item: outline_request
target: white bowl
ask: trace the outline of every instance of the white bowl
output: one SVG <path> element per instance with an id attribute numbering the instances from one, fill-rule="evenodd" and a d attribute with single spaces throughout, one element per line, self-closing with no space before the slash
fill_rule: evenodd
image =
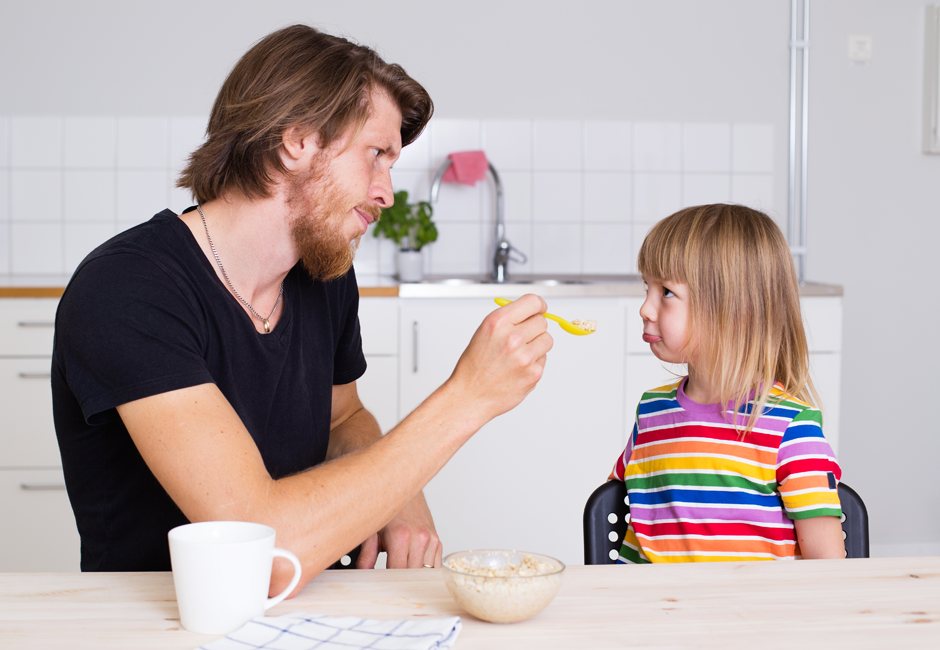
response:
<path id="1" fill-rule="evenodd" d="M 496 623 L 507 623 L 520 621 L 529 618 L 544 609 L 553 599 L 559 590 L 565 565 L 561 561 L 541 554 L 511 550 L 499 550 L 489 549 L 462 551 L 448 555 L 443 562 L 445 584 L 457 603 L 468 612 L 479 619 Z"/>

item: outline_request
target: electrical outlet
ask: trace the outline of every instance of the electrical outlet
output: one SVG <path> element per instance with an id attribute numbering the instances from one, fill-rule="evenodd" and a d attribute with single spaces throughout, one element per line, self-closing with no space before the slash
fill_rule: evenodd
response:
<path id="1" fill-rule="evenodd" d="M 848 36 L 848 57 L 850 61 L 863 62 L 871 61 L 873 57 L 873 39 L 871 34 L 856 34 Z"/>

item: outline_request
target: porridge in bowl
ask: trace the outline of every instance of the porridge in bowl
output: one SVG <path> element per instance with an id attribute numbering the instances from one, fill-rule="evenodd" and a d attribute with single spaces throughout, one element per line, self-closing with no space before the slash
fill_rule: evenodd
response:
<path id="1" fill-rule="evenodd" d="M 561 584 L 561 575 L 565 567 L 563 563 L 551 557 L 534 553 L 505 550 L 477 550 L 459 552 L 447 556 L 443 563 L 445 584 L 458 604 L 476 617 L 490 622 L 505 623 L 521 621 L 534 615 L 546 607 L 556 595 Z"/>

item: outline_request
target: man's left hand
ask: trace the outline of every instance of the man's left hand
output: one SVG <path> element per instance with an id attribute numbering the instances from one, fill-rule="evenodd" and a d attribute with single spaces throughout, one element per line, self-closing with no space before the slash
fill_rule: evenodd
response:
<path id="1" fill-rule="evenodd" d="M 437 534 L 432 517 L 423 494 L 419 492 L 383 529 L 362 543 L 357 564 L 358 569 L 375 567 L 379 552 L 383 551 L 387 553 L 386 568 L 420 568 L 428 566 L 441 567 L 443 547 Z"/>

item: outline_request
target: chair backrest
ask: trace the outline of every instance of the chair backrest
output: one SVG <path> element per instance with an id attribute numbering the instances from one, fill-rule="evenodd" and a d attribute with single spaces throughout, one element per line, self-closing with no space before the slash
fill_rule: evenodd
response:
<path id="1" fill-rule="evenodd" d="M 355 569 L 361 547 L 358 546 L 349 552 L 328 568 L 330 570 Z"/>
<path id="2" fill-rule="evenodd" d="M 861 498 L 856 491 L 844 483 L 839 483 L 838 491 L 842 509 L 842 522 L 843 536 L 847 558 L 868 558 L 870 550 L 869 545 L 869 522 L 867 510 Z"/>
<path id="3" fill-rule="evenodd" d="M 625 484 L 620 481 L 608 481 L 593 492 L 586 503 L 583 519 L 584 547 L 584 561 L 585 565 L 612 564 L 616 562 L 629 517 L 629 508 Z M 838 489 L 842 510 L 842 526 L 847 558 L 869 558 L 869 526 L 867 510 L 861 498 L 850 486 L 840 483 Z"/>
<path id="4" fill-rule="evenodd" d="M 616 562 L 622 544 L 623 536 L 627 528 L 629 509 L 625 484 L 620 481 L 612 480 L 598 487 L 590 496 L 585 507 L 583 519 L 584 549 L 584 565 L 612 564 Z"/>

